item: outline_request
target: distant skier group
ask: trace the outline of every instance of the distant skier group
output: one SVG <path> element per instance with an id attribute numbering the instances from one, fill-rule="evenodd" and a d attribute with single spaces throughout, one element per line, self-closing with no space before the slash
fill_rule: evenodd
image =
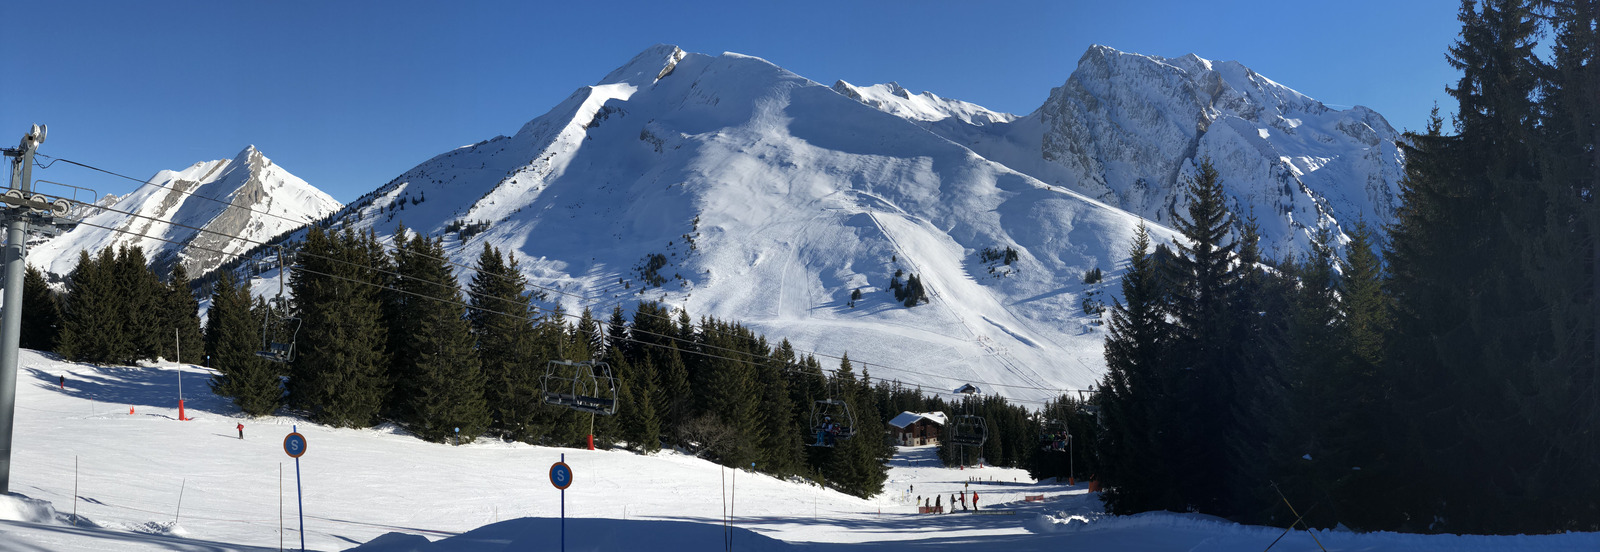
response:
<path id="1" fill-rule="evenodd" d="M 919 508 L 926 507 L 932 507 L 934 513 L 951 513 L 955 511 L 955 506 L 959 501 L 962 511 L 967 511 L 967 492 L 963 491 L 964 492 L 952 493 L 950 498 L 951 508 L 950 512 L 943 512 L 942 495 L 935 495 L 930 502 L 919 495 L 917 498 Z M 978 510 L 979 498 L 979 494 L 975 491 L 971 491 L 971 498 L 972 510 Z"/>

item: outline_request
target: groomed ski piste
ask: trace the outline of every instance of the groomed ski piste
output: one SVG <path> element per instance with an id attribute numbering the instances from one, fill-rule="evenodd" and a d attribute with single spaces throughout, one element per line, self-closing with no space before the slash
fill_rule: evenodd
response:
<path id="1" fill-rule="evenodd" d="M 933 446 L 899 448 L 882 495 L 863 500 L 803 482 L 726 468 L 673 450 L 651 455 L 543 447 L 481 439 L 463 446 L 427 443 L 394 428 L 346 429 L 323 427 L 290 417 L 248 418 L 209 390 L 206 368 L 162 362 L 133 367 L 102 367 L 68 362 L 26 349 L 20 357 L 10 496 L 0 496 L 0 551 L 235 551 L 299 550 L 301 539 L 295 462 L 283 450 L 284 438 L 296 428 L 308 441 L 298 467 L 303 502 L 306 549 L 395 552 L 561 550 L 562 494 L 549 481 L 550 466 L 564 457 L 575 475 L 565 494 L 565 550 L 701 551 L 731 547 L 737 550 L 1043 551 L 1048 550 L 1262 550 L 1282 536 L 1272 550 L 1416 550 L 1600 550 L 1600 533 L 1528 536 L 1470 536 L 1318 531 L 1314 533 L 1236 524 L 1203 515 L 1156 512 L 1124 517 L 1106 516 L 1086 486 L 1034 481 L 1023 470 L 990 468 L 960 470 L 939 466 Z M 917 514 L 916 497 L 940 496 L 947 511 L 952 493 L 977 491 L 985 515 L 959 511 L 946 515 Z M 180 422 L 177 404 L 181 378 L 186 420 Z"/>

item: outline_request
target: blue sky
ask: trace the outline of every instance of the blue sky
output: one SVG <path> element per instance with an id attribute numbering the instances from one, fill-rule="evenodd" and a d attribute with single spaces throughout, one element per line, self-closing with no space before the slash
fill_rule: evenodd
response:
<path id="1" fill-rule="evenodd" d="M 1157 0 L 1020 2 L 964 2 L 881 0 L 846 2 L 301 2 L 108 2 L 12 2 L 0 15 L 0 45 L 8 54 L 0 94 L 0 142 L 12 146 L 32 123 L 48 123 L 52 132 L 40 152 L 139 177 L 233 155 L 250 143 L 290 171 L 347 203 L 439 152 L 509 133 L 655 43 L 675 44 L 690 52 L 752 54 L 826 85 L 840 78 L 859 85 L 888 81 L 1016 114 L 1030 113 L 1070 74 L 1090 44 L 1167 57 L 1193 53 L 1213 60 L 1238 60 L 1258 72 L 1332 106 L 1366 105 L 1382 113 L 1398 129 L 1421 129 L 1432 104 L 1453 108 L 1442 88 L 1456 78 L 1443 55 L 1459 31 L 1456 0 L 1232 1 Z M 94 188 L 102 193 L 126 193 L 138 184 L 59 164 L 34 176 Z"/>

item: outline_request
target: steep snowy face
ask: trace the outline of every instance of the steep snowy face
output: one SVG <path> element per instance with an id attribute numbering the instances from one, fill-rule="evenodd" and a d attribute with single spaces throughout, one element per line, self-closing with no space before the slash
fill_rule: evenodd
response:
<path id="1" fill-rule="evenodd" d="M 858 88 L 841 82 L 834 89 L 882 111 L 904 117 L 993 161 L 1051 184 L 1069 187 L 1158 223 L 1168 223 L 1172 209 L 1182 212 L 1182 186 L 1203 158 L 1211 160 L 1230 197 L 1230 206 L 1240 218 L 1253 214 L 1261 226 L 1265 248 L 1278 256 L 1307 251 L 1310 237 L 1318 227 L 1329 226 L 1337 240 L 1360 219 L 1381 232 L 1398 203 L 1402 155 L 1394 143 L 1400 136 L 1379 114 L 1362 106 L 1338 111 L 1269 79 L 1234 61 L 1212 62 L 1191 54 L 1174 59 L 1126 53 L 1094 45 L 1080 59 L 1078 68 L 1034 113 L 1019 119 L 964 119 L 959 113 L 989 111 L 965 102 L 939 100 L 972 108 L 931 109 L 929 101 L 905 94 L 894 84 Z"/>
<path id="2" fill-rule="evenodd" d="M 75 268 L 80 250 L 93 254 L 106 247 L 142 246 L 153 267 L 163 274 L 176 263 L 182 263 L 192 278 L 205 273 L 262 242 L 334 212 L 341 204 L 279 166 L 250 145 L 232 159 L 201 162 L 179 171 L 162 170 L 138 189 L 113 201 L 100 201 L 111 210 L 89 208 L 84 224 L 29 251 L 29 262 L 57 276 L 65 276 Z"/>
<path id="3" fill-rule="evenodd" d="M 1043 161 L 1066 170 L 1053 174 L 1091 195 L 1156 221 L 1167 221 L 1180 198 L 1182 185 L 1201 159 L 1209 159 L 1218 170 L 1230 197 L 1230 207 L 1242 217 L 1253 213 L 1261 224 L 1265 243 L 1280 255 L 1305 250 L 1308 236 L 1318 227 L 1329 226 L 1338 234 L 1362 218 L 1376 228 L 1390 221 L 1399 193 L 1401 157 L 1395 142 L 1400 136 L 1380 115 L 1363 107 L 1337 111 L 1273 81 L 1236 62 L 1213 62 L 1191 55 L 1171 59 L 1126 53 L 1095 45 L 1081 58 L 1077 69 L 1034 115 Z"/>
<path id="4" fill-rule="evenodd" d="M 1083 305 L 1109 301 L 1106 282 L 1085 284 L 1082 275 L 1092 267 L 1114 273 L 1125 254 L 1137 217 L 994 163 L 904 118 L 885 113 L 758 58 L 728 53 L 711 57 L 659 45 L 509 135 L 456 149 L 419 165 L 340 212 L 337 223 L 391 235 L 402 222 L 411 230 L 442 237 L 456 262 L 473 264 L 486 243 L 513 254 L 549 303 L 561 302 L 569 313 L 656 300 L 740 324 L 806 351 L 849 356 L 879 376 L 936 391 L 974 380 L 999 393 L 1036 400 L 1095 383 L 1103 369 L 1099 315 Z M 919 275 L 933 302 L 908 309 L 889 290 L 896 273 Z M 966 114 L 964 121 L 1010 119 L 971 105 L 889 92 L 889 96 Z"/>

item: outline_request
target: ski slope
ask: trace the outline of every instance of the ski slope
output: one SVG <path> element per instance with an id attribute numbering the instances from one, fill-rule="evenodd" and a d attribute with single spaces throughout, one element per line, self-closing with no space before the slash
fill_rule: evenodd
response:
<path id="1" fill-rule="evenodd" d="M 561 496 L 546 479 L 549 466 L 564 456 L 575 474 L 564 500 L 568 550 L 707 550 L 722 547 L 729 532 L 738 550 L 1040 551 L 1052 550 L 1262 550 L 1282 533 L 1282 529 L 1238 525 L 1214 518 L 1159 512 L 1127 517 L 1102 516 L 1097 498 L 1080 486 L 1031 481 L 1020 469 L 951 470 L 938 465 L 932 447 L 901 448 L 882 496 L 862 500 L 801 482 L 731 470 L 672 451 L 646 456 L 627 452 L 559 449 L 490 441 L 457 447 L 423 442 L 390 429 L 331 429 L 280 417 L 248 420 L 207 389 L 205 368 L 161 362 L 139 367 L 95 367 L 23 350 L 20 366 L 10 496 L 0 496 L 0 552 L 255 551 L 298 548 L 295 464 L 282 450 L 282 440 L 296 425 L 309 444 L 299 466 L 304 498 L 305 539 L 308 550 L 360 550 L 365 552 L 559 550 Z M 1592 550 L 1600 548 L 1600 534 L 1496 537 L 1436 535 L 1362 534 L 1323 531 L 1315 537 L 1330 550 Z M 915 497 L 966 491 L 978 491 L 983 508 L 1013 511 L 1006 515 L 917 515 Z M 1297 532 L 1284 537 L 1273 550 L 1317 550 L 1309 534 Z M 178 421 L 176 403 L 181 378 L 188 421 Z M 728 502 L 732 525 L 725 531 L 723 511 Z M 1026 495 L 1044 495 L 1043 502 L 1023 502 Z M 246 427 L 243 441 L 234 430 L 241 421 Z"/>

